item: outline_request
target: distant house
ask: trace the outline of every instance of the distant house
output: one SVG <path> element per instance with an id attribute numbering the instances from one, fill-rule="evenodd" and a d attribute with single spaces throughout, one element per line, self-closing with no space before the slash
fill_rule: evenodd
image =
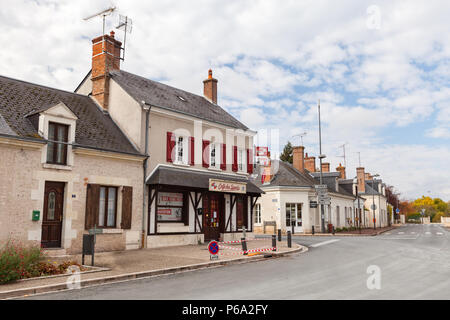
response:
<path id="1" fill-rule="evenodd" d="M 144 158 L 113 121 L 90 97 L 0 76 L 0 242 L 11 239 L 38 244 L 59 254 L 80 253 L 82 246 L 82 236 L 95 227 L 103 232 L 97 236 L 97 251 L 133 249 L 139 248 L 142 211 L 142 167 Z"/>
<path id="2" fill-rule="evenodd" d="M 143 239 L 147 247 L 189 244 L 218 239 L 228 240 L 239 238 L 243 228 L 252 233 L 253 208 L 262 191 L 249 180 L 254 168 L 253 157 L 253 139 L 255 133 L 220 107 L 217 100 L 217 79 L 213 78 L 211 69 L 204 81 L 204 95 L 200 96 L 120 69 L 120 44 L 112 33 L 93 39 L 92 69 L 75 91 L 92 97 L 123 131 L 135 147 L 143 154 L 149 153 L 149 159 L 145 166 L 145 183 L 146 211 L 142 221 Z"/>

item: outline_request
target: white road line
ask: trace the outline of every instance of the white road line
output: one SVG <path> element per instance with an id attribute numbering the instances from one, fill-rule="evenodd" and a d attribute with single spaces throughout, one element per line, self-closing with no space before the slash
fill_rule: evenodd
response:
<path id="1" fill-rule="evenodd" d="M 415 234 L 417 232 L 411 232 L 411 234 Z"/>
<path id="2" fill-rule="evenodd" d="M 442 232 L 438 232 L 435 234 L 439 235 L 443 235 L 443 233 Z"/>
<path id="3" fill-rule="evenodd" d="M 333 239 L 335 240 L 330 240 L 326 241 L 311 245 L 308 247 L 317 247 L 328 244 L 333 243 L 341 240 L 337 239 Z"/>
<path id="4" fill-rule="evenodd" d="M 398 232 L 398 234 L 404 234 L 404 232 Z"/>
<path id="5" fill-rule="evenodd" d="M 424 233 L 427 234 L 427 235 L 432 233 L 430 232 L 427 231 L 427 232 Z"/>

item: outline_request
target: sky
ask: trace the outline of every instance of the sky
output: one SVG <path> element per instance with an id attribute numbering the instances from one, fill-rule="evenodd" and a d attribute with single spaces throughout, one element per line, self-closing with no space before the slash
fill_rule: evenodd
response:
<path id="1" fill-rule="evenodd" d="M 322 152 L 333 169 L 344 162 L 342 147 L 345 143 L 347 178 L 354 178 L 360 159 L 367 172 L 380 175 L 384 182 L 395 187 L 403 199 L 412 199 L 423 195 L 450 200 L 450 31 L 450 1 L 423 1 L 315 1 L 235 0 L 148 1 L 58 0 L 10 1 L 0 0 L 0 40 L 3 45 L 0 51 L 0 75 L 11 77 L 71 91 L 75 89 L 91 68 L 91 39 L 102 34 L 102 18 L 84 19 L 113 5 L 118 8 L 106 21 L 106 31 L 116 30 L 116 38 L 123 39 L 123 32 L 115 29 L 121 13 L 132 19 L 133 25 L 126 42 L 126 55 L 121 69 L 201 95 L 208 69 L 212 67 L 214 77 L 218 79 L 218 104 L 258 133 L 258 144 L 267 143 L 276 157 L 287 141 L 300 146 L 300 134 L 307 132 L 302 141 L 309 155 L 319 155 L 318 102 L 320 98 L 322 133 Z"/>

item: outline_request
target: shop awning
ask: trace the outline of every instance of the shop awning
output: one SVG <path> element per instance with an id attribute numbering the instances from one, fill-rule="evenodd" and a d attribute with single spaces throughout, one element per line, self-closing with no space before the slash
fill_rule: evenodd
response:
<path id="1" fill-rule="evenodd" d="M 205 172 L 194 170 L 174 168 L 171 167 L 159 166 L 147 180 L 145 184 L 152 185 L 165 185 L 183 187 L 187 187 L 203 189 L 209 190 L 209 179 L 218 179 L 233 182 L 246 182 L 246 190 L 248 194 L 261 194 L 265 192 L 263 191 L 245 177 L 235 176 L 225 174 Z"/>

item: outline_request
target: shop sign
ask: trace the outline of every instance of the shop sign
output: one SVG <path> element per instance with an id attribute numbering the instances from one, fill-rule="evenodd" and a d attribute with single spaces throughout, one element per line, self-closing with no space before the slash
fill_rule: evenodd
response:
<path id="1" fill-rule="evenodd" d="M 209 179 L 209 191 L 223 192 L 236 193 L 240 193 L 245 194 L 246 192 L 246 183 L 234 182 L 226 181 L 215 179 Z"/>
<path id="2" fill-rule="evenodd" d="M 181 193 L 160 192 L 159 192 L 158 195 L 158 205 L 161 206 L 183 206 L 183 194 Z"/>
<path id="3" fill-rule="evenodd" d="M 157 211 L 157 215 L 158 221 L 181 221 L 182 219 L 182 208 L 170 208 L 158 207 Z"/>
<path id="4" fill-rule="evenodd" d="M 256 156 L 267 157 L 268 155 L 268 147 L 256 147 Z"/>

